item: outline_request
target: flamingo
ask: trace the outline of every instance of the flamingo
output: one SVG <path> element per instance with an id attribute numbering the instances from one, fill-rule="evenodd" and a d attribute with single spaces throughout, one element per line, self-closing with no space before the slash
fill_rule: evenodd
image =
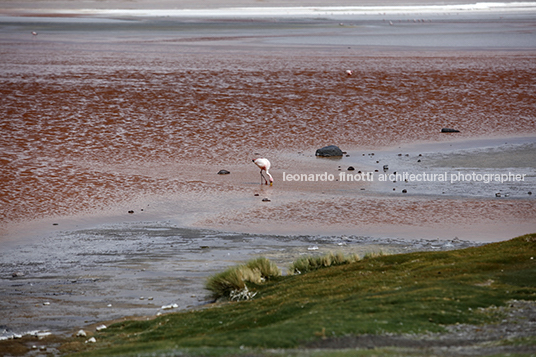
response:
<path id="1" fill-rule="evenodd" d="M 347 75 L 348 76 L 352 76 L 353 72 L 352 70 L 347 70 L 345 71 Z"/>
<path id="2" fill-rule="evenodd" d="M 260 169 L 261 179 L 262 177 L 261 182 L 262 185 L 262 178 L 267 186 L 268 182 L 266 179 L 263 174 L 264 170 L 269 177 L 270 186 L 272 186 L 273 182 L 273 178 L 269 171 L 271 164 L 269 160 L 265 158 L 258 158 L 252 160 L 261 170 Z"/>

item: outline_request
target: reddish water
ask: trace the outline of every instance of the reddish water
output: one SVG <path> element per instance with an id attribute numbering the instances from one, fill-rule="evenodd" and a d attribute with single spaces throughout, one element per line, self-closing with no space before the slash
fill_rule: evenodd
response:
<path id="1" fill-rule="evenodd" d="M 244 190 L 239 184 L 224 183 L 207 174 L 229 166 L 254 172 L 250 159 L 257 152 L 285 161 L 285 153 L 302 152 L 312 154 L 316 148 L 333 143 L 345 149 L 365 147 L 374 148 L 412 142 L 451 140 L 439 131 L 446 126 L 462 131 L 455 137 L 534 135 L 536 131 L 535 91 L 536 63 L 534 55 L 517 53 L 425 52 L 381 52 L 371 55 L 354 50 L 332 52 L 291 49 L 252 51 L 189 48 L 166 42 L 146 43 L 126 40 L 118 43 L 77 45 L 73 43 L 5 43 L 1 49 L 0 94 L 0 215 L 2 222 L 70 213 L 107 206 L 145 194 L 164 194 L 195 191 Z M 346 76 L 345 69 L 353 69 L 354 75 Z"/>

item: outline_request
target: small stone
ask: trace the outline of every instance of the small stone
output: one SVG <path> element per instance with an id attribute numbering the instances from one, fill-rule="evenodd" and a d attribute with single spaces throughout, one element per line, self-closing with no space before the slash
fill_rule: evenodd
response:
<path id="1" fill-rule="evenodd" d="M 270 202 L 272 201 L 268 198 L 264 198 L 263 197 L 262 202 Z"/>
<path id="2" fill-rule="evenodd" d="M 86 337 L 87 335 L 87 333 L 83 330 L 79 330 L 77 334 L 75 335 L 78 337 Z"/>
<path id="3" fill-rule="evenodd" d="M 96 337 L 91 337 L 91 338 L 85 341 L 85 343 L 95 343 L 97 342 L 95 338 Z"/>
<path id="4" fill-rule="evenodd" d="M 501 197 L 501 193 L 499 192 L 495 194 L 495 197 Z"/>
<path id="5" fill-rule="evenodd" d="M 456 129 L 446 128 L 442 128 L 441 131 L 443 133 L 456 133 L 460 132 L 460 131 Z"/>
<path id="6" fill-rule="evenodd" d="M 50 302 L 44 302 L 43 305 L 46 306 L 50 305 Z"/>
<path id="7" fill-rule="evenodd" d="M 230 171 L 226 170 L 222 170 L 224 169 L 220 170 L 217 174 L 221 175 L 225 175 L 230 174 Z"/>
<path id="8" fill-rule="evenodd" d="M 101 325 L 97 327 L 96 326 L 96 331 L 100 331 L 105 329 L 108 327 L 105 325 Z"/>
<path id="9" fill-rule="evenodd" d="M 12 277 L 16 278 L 18 277 L 22 277 L 26 275 L 23 272 L 19 271 L 12 273 Z"/>
<path id="10" fill-rule="evenodd" d="M 346 169 L 349 171 L 353 171 L 356 169 L 352 166 L 350 166 Z"/>
<path id="11" fill-rule="evenodd" d="M 130 214 L 134 214 L 134 211 L 133 210 L 129 210 L 128 213 Z"/>
<path id="12" fill-rule="evenodd" d="M 402 193 L 407 193 L 407 191 L 408 190 L 404 189 L 403 188 Z"/>

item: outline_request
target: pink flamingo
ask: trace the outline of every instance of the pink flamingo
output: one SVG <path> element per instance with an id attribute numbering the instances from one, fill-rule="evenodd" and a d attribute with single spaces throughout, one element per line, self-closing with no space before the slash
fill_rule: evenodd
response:
<path id="1" fill-rule="evenodd" d="M 260 169 L 261 179 L 262 177 L 261 182 L 262 185 L 262 178 L 267 186 L 268 182 L 266 179 L 263 174 L 264 170 L 269 177 L 270 186 L 272 186 L 273 182 L 273 178 L 269 171 L 271 164 L 269 160 L 265 158 L 258 158 L 252 160 L 261 170 Z"/>
<path id="2" fill-rule="evenodd" d="M 352 76 L 353 72 L 352 70 L 346 70 L 347 77 L 348 76 Z"/>

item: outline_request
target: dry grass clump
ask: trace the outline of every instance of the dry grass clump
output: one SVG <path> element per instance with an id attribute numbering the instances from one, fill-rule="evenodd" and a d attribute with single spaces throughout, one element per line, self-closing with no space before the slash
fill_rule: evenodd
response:
<path id="1" fill-rule="evenodd" d="M 358 261 L 359 257 L 355 254 L 345 255 L 341 252 L 335 253 L 335 254 L 331 252 L 327 254 L 322 256 L 312 256 L 302 257 L 292 263 L 289 269 L 289 273 L 294 275 L 301 274 L 327 267 L 340 265 L 352 263 Z"/>
<path id="2" fill-rule="evenodd" d="M 243 296 L 248 297 L 253 295 L 243 294 L 239 292 L 248 292 L 246 282 L 258 284 L 275 277 L 281 276 L 281 271 L 274 263 L 263 257 L 249 261 L 243 265 L 231 267 L 224 271 L 208 278 L 205 287 L 213 293 L 214 298 Z"/>

